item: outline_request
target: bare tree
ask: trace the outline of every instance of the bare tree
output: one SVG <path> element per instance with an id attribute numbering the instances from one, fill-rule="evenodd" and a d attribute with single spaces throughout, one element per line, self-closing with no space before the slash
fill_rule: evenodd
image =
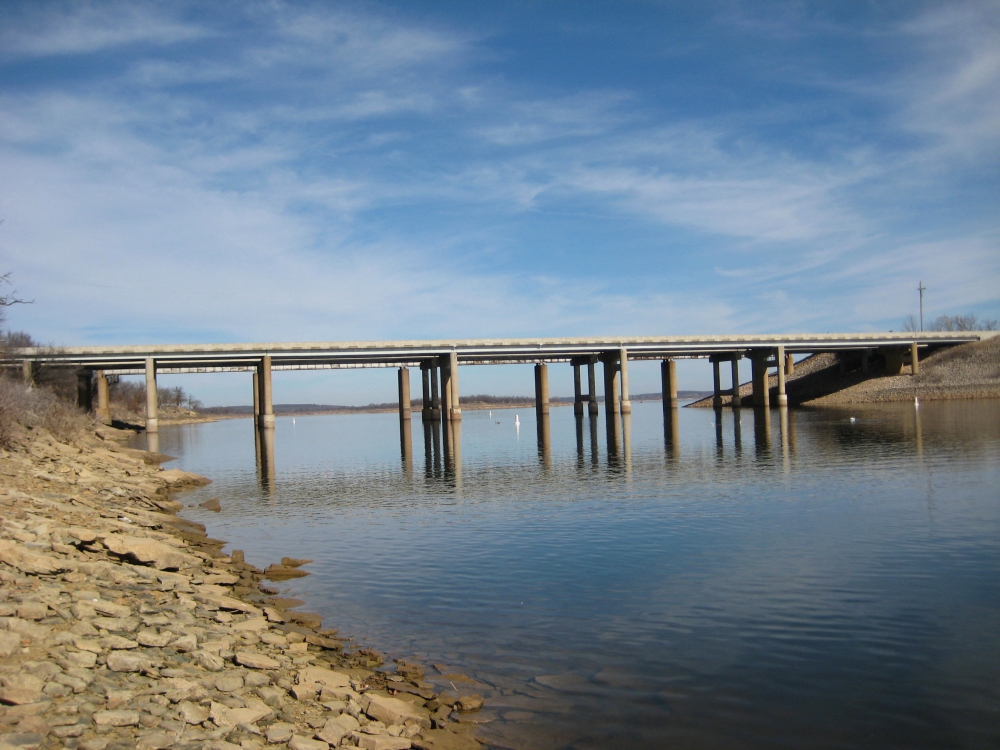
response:
<path id="1" fill-rule="evenodd" d="M 911 312 L 904 320 L 902 330 L 906 332 L 918 332 L 920 328 L 919 320 Z"/>
<path id="2" fill-rule="evenodd" d="M 988 330 L 997 330 L 998 322 L 996 319 L 979 319 L 975 314 L 967 314 L 965 315 L 942 315 L 935 319 L 931 325 L 931 330 L 938 331 L 965 331 Z"/>
<path id="3" fill-rule="evenodd" d="M 8 294 L 0 294 L 0 325 L 5 321 L 6 308 L 18 304 L 30 304 L 34 301 L 22 299 L 17 296 L 17 291 L 12 289 Z M 10 277 L 12 273 L 8 273 L 0 275 L 0 287 L 11 285 Z"/>

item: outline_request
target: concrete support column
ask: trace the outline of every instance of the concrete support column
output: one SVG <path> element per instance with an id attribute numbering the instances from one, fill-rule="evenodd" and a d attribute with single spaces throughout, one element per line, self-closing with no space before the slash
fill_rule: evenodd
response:
<path id="1" fill-rule="evenodd" d="M 619 370 L 616 355 L 608 354 L 603 355 L 604 373 L 604 393 L 606 410 L 607 414 L 620 414 L 619 378 Z"/>
<path id="2" fill-rule="evenodd" d="M 598 414 L 598 399 L 596 387 L 596 367 L 597 359 L 596 355 L 591 355 L 588 365 L 588 407 L 589 413 L 594 415 Z"/>
<path id="3" fill-rule="evenodd" d="M 536 363 L 534 367 L 535 390 L 536 412 L 539 417 L 549 413 L 549 389 L 547 365 L 544 363 Z"/>
<path id="4" fill-rule="evenodd" d="M 252 374 L 253 406 L 253 411 L 254 423 L 255 425 L 259 422 L 260 409 L 259 386 L 259 379 L 258 372 L 255 370 Z"/>
<path id="5" fill-rule="evenodd" d="M 33 361 L 25 359 L 22 364 L 22 373 L 25 384 L 29 386 L 29 387 L 34 385 L 35 368 Z"/>
<path id="6" fill-rule="evenodd" d="M 449 421 L 451 417 L 452 399 L 450 364 L 450 357 L 445 356 L 440 358 L 441 409 L 441 416 L 444 421 Z"/>
<path id="7" fill-rule="evenodd" d="M 769 386 L 767 362 L 768 357 L 766 353 L 757 351 L 753 353 L 752 358 L 753 407 L 758 408 L 765 408 L 769 407 Z"/>
<path id="8" fill-rule="evenodd" d="M 678 405 L 676 373 L 676 365 L 674 360 L 669 359 L 661 361 L 661 374 L 663 406 L 665 410 L 670 409 L 677 409 Z"/>
<path id="9" fill-rule="evenodd" d="M 711 359 L 713 370 L 713 408 L 721 408 L 722 404 L 721 389 L 720 366 L 720 362 L 716 359 Z"/>
<path id="10" fill-rule="evenodd" d="M 93 371 L 81 368 L 77 372 L 78 383 L 77 394 L 77 404 L 80 409 L 89 414 L 92 410 Z"/>
<path id="11" fill-rule="evenodd" d="M 777 364 L 776 370 L 777 374 L 777 407 L 787 407 L 786 382 L 786 371 L 784 366 L 787 362 L 785 355 L 784 346 L 778 346 L 775 360 Z"/>
<path id="12" fill-rule="evenodd" d="M 108 380 L 103 371 L 97 371 L 96 375 L 98 404 L 97 405 L 96 416 L 99 421 L 105 424 L 111 424 L 111 418 Z"/>
<path id="13" fill-rule="evenodd" d="M 430 392 L 430 369 L 427 362 L 421 362 L 420 368 L 421 372 L 422 402 L 422 408 L 421 413 L 422 419 L 426 420 L 430 418 L 431 414 L 432 404 Z"/>
<path id="14" fill-rule="evenodd" d="M 400 419 L 406 420 L 411 419 L 411 406 L 409 369 L 406 367 L 400 367 L 398 371 L 399 409 Z"/>
<path id="15" fill-rule="evenodd" d="M 452 351 L 449 358 L 450 399 L 449 419 L 453 421 L 461 420 L 461 411 L 459 395 L 458 370 L 458 366 L 457 351 Z"/>
<path id="16" fill-rule="evenodd" d="M 731 396 L 731 406 L 734 408 L 740 408 L 742 404 L 742 400 L 739 392 L 740 388 L 739 367 L 739 362 L 740 356 L 734 355 L 731 364 L 731 377 L 732 381 Z"/>
<path id="17" fill-rule="evenodd" d="M 791 353 L 787 353 L 785 356 L 785 373 L 786 377 L 794 374 L 794 355 Z"/>
<path id="18" fill-rule="evenodd" d="M 884 350 L 885 364 L 885 375 L 901 375 L 903 366 L 903 350 L 897 347 L 892 347 Z"/>
<path id="19" fill-rule="evenodd" d="M 156 370 L 155 360 L 151 357 L 145 359 L 146 411 L 146 433 L 154 433 L 158 432 L 158 400 Z"/>
<path id="20" fill-rule="evenodd" d="M 271 359 L 270 355 L 265 355 L 258 365 L 258 375 L 260 410 L 258 421 L 258 426 L 262 428 L 274 428 L 275 420 L 273 411 Z"/>
<path id="21" fill-rule="evenodd" d="M 619 352 L 620 387 L 621 391 L 620 412 L 624 414 L 631 413 L 631 406 L 629 393 L 628 374 L 628 356 L 626 348 L 621 348 Z"/>
<path id="22" fill-rule="evenodd" d="M 582 388 L 580 366 L 580 361 L 572 361 L 574 380 L 574 415 L 582 415 L 584 412 L 584 407 L 582 395 Z M 579 439 L 582 441 L 582 437 Z"/>
<path id="23" fill-rule="evenodd" d="M 430 363 L 429 368 L 431 384 L 431 419 L 437 420 L 441 420 L 441 399 L 439 383 L 439 368 L 435 363 Z"/>
<path id="24" fill-rule="evenodd" d="M 911 357 L 911 375 L 915 376 L 919 375 L 919 362 L 918 343 L 913 342 L 910 349 Z"/>

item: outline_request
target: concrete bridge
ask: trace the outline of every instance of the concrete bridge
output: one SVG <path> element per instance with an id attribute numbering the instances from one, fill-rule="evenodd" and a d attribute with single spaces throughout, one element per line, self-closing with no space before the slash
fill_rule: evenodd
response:
<path id="1" fill-rule="evenodd" d="M 993 336 L 998 332 L 868 333 L 681 336 L 349 342 L 66 347 L 57 349 L 25 348 L 9 352 L 6 365 L 20 365 L 29 383 L 38 365 L 76 367 L 79 379 L 78 398 L 80 406 L 90 412 L 96 377 L 96 417 L 110 422 L 108 375 L 145 375 L 147 389 L 146 430 L 156 433 L 158 412 L 156 381 L 158 373 L 252 372 L 254 411 L 258 425 L 265 430 L 274 426 L 271 380 L 273 370 L 334 369 L 374 367 L 398 368 L 398 391 L 400 419 L 411 418 L 410 368 L 420 368 L 424 421 L 456 422 L 462 418 L 458 384 L 459 366 L 535 363 L 536 409 L 540 416 L 549 412 L 548 365 L 567 362 L 574 370 L 575 413 L 598 413 L 597 364 L 602 364 L 603 389 L 608 417 L 630 412 L 628 361 L 660 360 L 664 410 L 677 408 L 676 359 L 707 358 L 713 367 L 715 404 L 721 406 L 721 364 L 730 362 L 732 406 L 742 406 L 738 392 L 740 360 L 751 360 L 754 407 L 770 407 L 769 369 L 777 370 L 776 406 L 786 406 L 785 377 L 794 370 L 794 355 L 833 352 L 859 359 L 864 370 L 872 359 L 881 361 L 887 374 L 900 374 L 908 363 L 913 374 L 918 373 L 921 350 L 972 342 Z"/>

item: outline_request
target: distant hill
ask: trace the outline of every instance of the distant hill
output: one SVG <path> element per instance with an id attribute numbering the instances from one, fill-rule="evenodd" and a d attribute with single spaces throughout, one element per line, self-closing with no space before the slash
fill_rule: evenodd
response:
<path id="1" fill-rule="evenodd" d="M 398 409 L 398 402 L 386 402 L 357 406 L 326 404 L 274 404 L 274 414 L 283 415 L 329 413 L 394 411 Z M 462 405 L 471 408 L 479 406 L 493 407 L 518 406 L 530 406 L 534 404 L 534 396 L 498 396 L 487 394 L 472 394 L 461 398 Z M 210 415 L 246 416 L 253 414 L 253 407 L 250 405 L 205 407 L 199 409 L 199 414 Z M 712 395 L 711 392 L 693 391 L 678 391 L 678 398 L 683 400 L 696 399 Z M 631 396 L 631 400 L 637 401 L 661 400 L 661 393 L 645 393 Z M 550 402 L 554 404 L 571 404 L 574 397 L 551 397 Z M 414 399 L 411 408 L 416 409 L 422 408 L 422 399 Z M 597 401 L 604 402 L 603 396 L 599 396 Z"/>

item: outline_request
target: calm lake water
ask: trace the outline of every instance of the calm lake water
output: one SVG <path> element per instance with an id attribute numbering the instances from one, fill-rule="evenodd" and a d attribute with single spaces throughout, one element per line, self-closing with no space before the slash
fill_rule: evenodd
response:
<path id="1" fill-rule="evenodd" d="M 578 425 L 571 408 L 552 408 L 549 449 L 540 448 L 533 410 L 464 411 L 458 455 L 440 435 L 425 447 L 425 429 L 415 412 L 409 461 L 401 455 L 399 419 L 395 414 L 278 418 L 272 458 L 256 459 L 254 426 L 248 419 L 162 429 L 158 448 L 179 460 L 168 465 L 210 476 L 214 484 L 181 498 L 190 504 L 218 496 L 223 511 L 185 510 L 261 568 L 285 555 L 314 558 L 311 576 L 281 585 L 358 643 L 474 676 L 488 699 L 482 734 L 500 748 L 997 748 L 1000 744 L 1000 401 L 892 405 L 761 413 L 683 409 L 665 430 L 660 402 L 637 404 L 610 455 L 604 414 Z"/>

